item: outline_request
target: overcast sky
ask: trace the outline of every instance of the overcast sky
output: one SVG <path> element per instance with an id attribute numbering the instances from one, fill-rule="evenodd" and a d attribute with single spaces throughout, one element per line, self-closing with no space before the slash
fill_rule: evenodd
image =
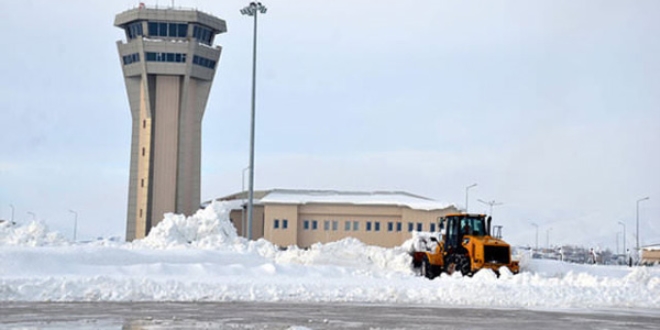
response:
<path id="1" fill-rule="evenodd" d="M 628 246 L 635 246 L 636 200 L 650 195 L 650 200 L 640 203 L 641 244 L 660 243 L 660 1 L 327 1 L 280 0 L 264 3 L 270 9 L 259 21 L 255 189 L 296 188 L 352 190 L 401 190 L 465 206 L 465 187 L 477 183 L 470 191 L 469 211 L 487 212 L 488 208 L 477 199 L 504 203 L 494 208 L 495 224 L 504 225 L 504 237 L 515 244 L 535 245 L 535 223 L 539 225 L 539 244 L 576 244 L 615 249 L 620 220 L 626 224 Z M 35 217 L 71 238 L 73 230 L 73 210 L 79 213 L 78 239 L 125 235 L 131 128 L 131 117 L 115 42 L 125 36 L 113 23 L 115 14 L 136 6 L 139 1 L 1 1 L 0 28 L 3 32 L 0 72 L 0 218 L 11 218 L 11 204 L 20 223 Z M 248 164 L 252 21 L 238 12 L 248 1 L 176 0 L 176 6 L 194 7 L 227 20 L 228 32 L 215 38 L 223 50 L 203 122 L 202 199 L 206 200 L 240 191 L 242 171 Z M 147 5 L 170 6 L 171 1 L 146 1 Z"/>

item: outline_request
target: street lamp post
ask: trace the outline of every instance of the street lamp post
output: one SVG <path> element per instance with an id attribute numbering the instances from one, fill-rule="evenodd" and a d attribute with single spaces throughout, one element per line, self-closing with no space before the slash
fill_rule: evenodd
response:
<path id="1" fill-rule="evenodd" d="M 33 219 L 33 221 L 36 221 L 36 214 L 33 212 L 28 211 L 27 214 L 32 215 Z"/>
<path id="2" fill-rule="evenodd" d="M 252 87 L 251 102 L 251 120 L 250 143 L 249 185 L 248 208 L 248 228 L 252 228 L 253 219 L 254 171 L 254 157 L 255 123 L 255 107 L 256 85 L 256 66 L 257 44 L 257 21 L 258 13 L 265 14 L 268 9 L 259 2 L 251 2 L 249 5 L 240 10 L 241 14 L 255 17 L 254 18 L 253 39 Z M 247 239 L 252 239 L 251 230 L 249 230 Z"/>
<path id="3" fill-rule="evenodd" d="M 13 204 L 9 204 L 9 206 L 10 206 L 12 210 L 11 215 L 11 223 L 13 226 L 14 220 L 14 208 Z"/>
<path id="4" fill-rule="evenodd" d="M 242 220 L 241 224 L 242 226 L 242 235 L 247 238 L 246 234 L 245 213 L 245 197 L 242 197 L 241 212 Z M 251 167 L 245 167 L 242 172 L 242 186 L 241 195 L 244 196 L 245 190 L 245 172 Z"/>
<path id="5" fill-rule="evenodd" d="M 466 202 L 465 204 L 466 208 L 465 212 L 468 213 L 469 213 L 468 204 L 469 200 L 468 199 L 468 195 L 469 189 L 470 189 L 477 186 L 477 183 L 475 183 L 471 185 L 466 187 L 466 194 L 465 192 L 466 198 Z"/>
<path id="6" fill-rule="evenodd" d="M 623 228 L 623 252 L 626 253 L 626 226 L 624 222 L 618 221 L 618 225 L 619 223 Z"/>
<path id="7" fill-rule="evenodd" d="M 73 237 L 73 241 L 76 242 L 77 236 L 77 222 L 78 214 L 77 212 L 73 210 L 69 210 L 69 212 L 74 214 L 74 226 Z"/>
<path id="8" fill-rule="evenodd" d="M 538 224 L 534 223 L 531 224 L 536 228 L 536 237 L 535 246 L 535 250 L 538 250 L 538 231 L 539 227 Z"/>
<path id="9" fill-rule="evenodd" d="M 645 198 L 638 199 L 636 203 L 636 249 L 638 254 L 640 250 L 639 239 L 639 203 L 643 201 L 651 199 L 649 197 L 645 197 Z"/>
<path id="10" fill-rule="evenodd" d="M 496 202 L 495 200 L 489 201 L 488 202 L 480 199 L 478 199 L 478 201 L 484 204 L 489 205 L 490 209 L 489 217 L 490 215 L 492 218 L 492 214 L 493 206 L 499 206 L 504 204 L 500 202 Z"/>
<path id="11" fill-rule="evenodd" d="M 550 232 L 552 229 L 553 228 L 548 228 L 546 231 L 546 243 L 549 250 L 550 247 L 549 238 Z"/>

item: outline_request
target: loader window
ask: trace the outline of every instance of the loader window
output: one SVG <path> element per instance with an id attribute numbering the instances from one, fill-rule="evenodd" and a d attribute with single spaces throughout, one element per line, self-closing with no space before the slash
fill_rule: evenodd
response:
<path id="1" fill-rule="evenodd" d="M 461 229 L 461 234 L 466 235 L 483 236 L 486 234 L 485 227 L 484 218 L 462 218 L 460 227 Z"/>

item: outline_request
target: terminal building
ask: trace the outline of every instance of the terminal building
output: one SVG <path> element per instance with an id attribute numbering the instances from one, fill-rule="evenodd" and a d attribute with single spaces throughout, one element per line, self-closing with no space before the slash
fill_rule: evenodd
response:
<path id="1" fill-rule="evenodd" d="M 354 192 L 327 190 L 296 190 L 274 189 L 265 191 L 255 191 L 252 237 L 265 239 L 281 247 L 295 245 L 304 249 L 318 242 L 323 243 L 340 240 L 347 237 L 354 237 L 367 244 L 388 247 L 398 246 L 411 237 L 412 231 L 438 231 L 437 220 L 441 216 L 459 211 L 455 205 L 440 202 L 405 192 Z M 246 217 L 247 192 L 243 192 L 216 199 L 233 204 L 230 218 L 240 236 L 247 236 Z"/>
<path id="2" fill-rule="evenodd" d="M 211 87 L 221 54 L 221 46 L 214 46 L 215 35 L 227 32 L 226 21 L 199 11 L 168 8 L 147 8 L 142 4 L 138 7 L 118 14 L 113 24 L 125 32 L 126 41 L 118 41 L 117 45 L 132 117 L 132 136 L 126 236 L 127 240 L 145 237 L 151 228 L 163 219 L 163 214 L 169 212 L 191 215 L 200 206 L 201 154 L 201 124 Z"/>

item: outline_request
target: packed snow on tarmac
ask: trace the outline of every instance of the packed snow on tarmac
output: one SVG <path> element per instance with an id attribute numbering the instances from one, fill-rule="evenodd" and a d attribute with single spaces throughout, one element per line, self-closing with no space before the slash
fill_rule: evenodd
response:
<path id="1" fill-rule="evenodd" d="M 355 239 L 346 239 L 334 243 L 313 245 L 308 251 L 292 247 L 282 251 L 266 240 L 249 241 L 238 236 L 229 219 L 227 205 L 215 203 L 189 217 L 170 214 L 144 239 L 129 243 L 98 241 L 90 243 L 72 243 L 38 223 L 16 226 L 0 223 L 0 302 L 15 301 L 229 301 L 348 302 L 504 308 L 575 309 L 638 309 L 656 311 L 660 310 L 660 268 L 589 265 L 579 265 L 546 260 L 534 260 L 521 256 L 522 272 L 515 276 L 503 270 L 499 279 L 492 271 L 480 271 L 472 277 L 442 275 L 432 281 L 414 274 L 405 247 L 387 248 L 368 246 Z"/>

